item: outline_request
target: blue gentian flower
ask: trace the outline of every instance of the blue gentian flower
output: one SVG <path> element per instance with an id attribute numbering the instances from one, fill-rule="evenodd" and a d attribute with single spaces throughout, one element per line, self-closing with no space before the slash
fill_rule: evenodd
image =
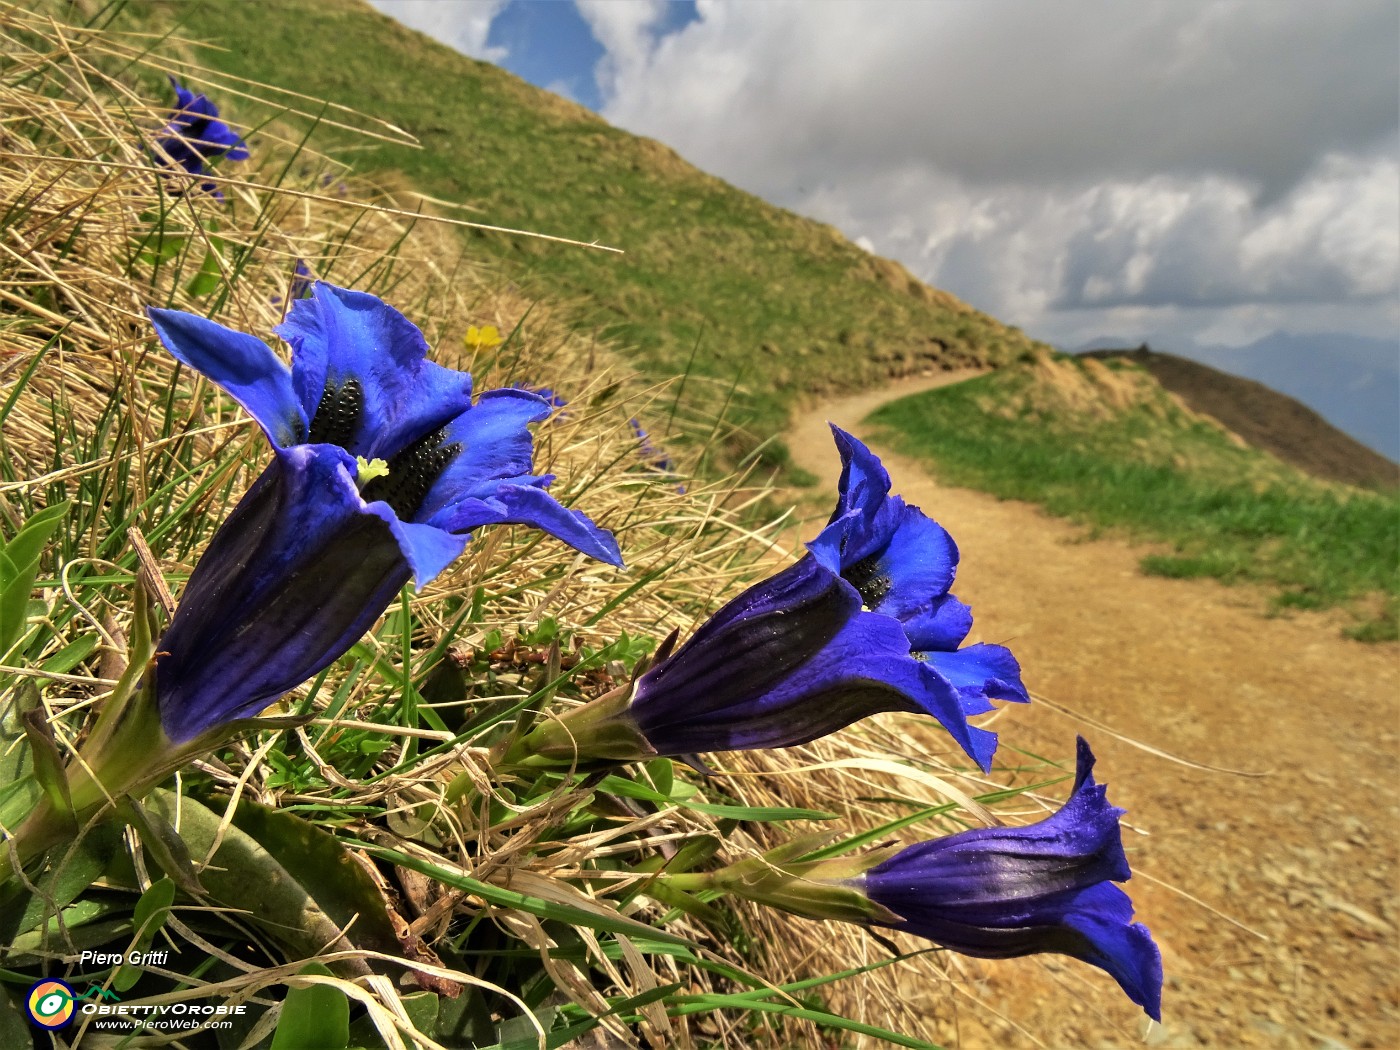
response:
<path id="1" fill-rule="evenodd" d="M 203 94 L 194 94 L 170 76 L 170 82 L 177 94 L 177 105 L 156 144 L 164 158 L 193 176 L 204 175 L 206 162 L 222 157 L 235 161 L 247 159 L 249 153 L 241 137 L 219 118 L 219 109 Z M 214 182 L 205 182 L 202 188 L 223 199 Z"/>
<path id="2" fill-rule="evenodd" d="M 288 298 L 294 300 L 304 298 L 310 295 L 315 281 L 314 275 L 303 259 L 297 259 L 294 269 L 293 276 L 289 289 Z"/>
<path id="3" fill-rule="evenodd" d="M 633 417 L 627 421 L 639 443 L 639 457 L 650 467 L 660 472 L 667 473 L 674 473 L 674 464 L 666 452 L 653 444 L 648 433 L 642 426 L 637 418 Z"/>
<path id="4" fill-rule="evenodd" d="M 519 389 L 488 390 L 473 401 L 470 375 L 430 363 L 423 334 L 400 313 L 372 295 L 316 282 L 310 298 L 296 300 L 276 332 L 293 347 L 290 370 L 262 341 L 190 313 L 149 309 L 156 332 L 172 355 L 222 386 L 259 423 L 274 448 L 274 459 L 215 535 L 189 580 L 174 618 L 160 642 L 155 682 L 162 726 L 176 744 L 256 712 L 334 661 L 362 636 L 411 577 L 420 589 L 462 553 L 474 528 L 516 522 L 542 529 L 589 556 L 620 566 L 617 542 L 581 513 L 565 508 L 544 490 L 554 478 L 532 474 L 532 439 L 527 425 L 550 414 L 544 399 Z"/>
<path id="5" fill-rule="evenodd" d="M 675 474 L 675 463 L 665 450 L 655 445 L 651 440 L 648 433 L 642 426 L 637 418 L 633 417 L 627 421 L 639 443 L 638 456 L 649 469 L 662 474 Z M 684 485 L 677 485 L 676 491 L 683 495 L 686 490 Z"/>
<path id="6" fill-rule="evenodd" d="M 555 410 L 561 409 L 567 406 L 569 402 L 552 389 L 547 387 L 535 387 L 521 386 L 517 388 L 533 393 L 542 398 Z"/>
<path id="7" fill-rule="evenodd" d="M 877 457 L 856 438 L 832 425 L 842 462 L 838 504 L 827 527 L 808 547 L 817 560 L 858 589 L 865 609 L 899 620 L 908 641 L 911 656 L 932 666 L 942 678 L 956 687 L 964 715 L 973 716 L 993 710 L 992 700 L 1030 702 L 1016 660 L 1005 646 L 981 643 L 959 648 L 973 625 L 970 608 L 950 593 L 959 559 L 959 550 L 949 533 L 917 508 L 890 494 L 891 479 Z"/>
<path id="8" fill-rule="evenodd" d="M 933 715 L 984 771 L 990 768 L 996 734 L 970 725 L 967 718 L 991 710 L 991 699 L 1028 700 L 1015 659 L 1001 645 L 958 646 L 972 625 L 968 608 L 948 593 L 959 556 L 952 540 L 938 524 L 889 493 L 890 479 L 876 457 L 856 439 L 833 427 L 843 461 L 839 503 L 831 521 L 797 564 L 751 587 L 718 611 L 674 655 L 664 655 L 624 693 L 611 694 L 544 724 L 521 742 L 541 762 L 589 757 L 623 761 L 652 754 L 684 756 L 710 750 L 747 750 L 798 745 L 828 734 L 879 711 L 906 711 Z"/>
<path id="9" fill-rule="evenodd" d="M 303 259 L 297 259 L 288 289 L 287 300 L 294 300 L 306 297 L 311 294 L 311 290 L 315 280 L 315 276 Z M 271 305 L 280 305 L 283 301 L 283 296 L 272 296 L 269 301 Z"/>
<path id="10" fill-rule="evenodd" d="M 949 533 L 919 510 L 889 495 L 890 479 L 878 459 L 857 439 L 833 426 L 843 465 L 837 507 L 826 529 L 808 547 L 810 554 L 787 570 L 749 589 L 711 618 L 683 648 L 638 679 L 629 712 L 646 740 L 662 754 L 791 746 L 813 740 L 875 712 L 899 710 L 932 714 L 982 768 L 989 770 L 996 734 L 968 725 L 967 717 L 991 710 L 990 698 L 1028 701 L 1015 658 L 1002 646 L 982 645 L 956 649 L 971 627 L 970 610 L 949 593 L 959 555 Z"/>
<path id="11" fill-rule="evenodd" d="M 1078 739 L 1077 774 L 1072 794 L 1061 810 L 1034 825 L 1012 828 L 977 828 L 909 847 L 870 869 L 857 880 L 870 900 L 894 915 L 894 921 L 875 922 L 924 937 L 959 953 L 986 958 L 1005 958 L 1052 952 L 1078 958 L 1110 973 L 1131 1000 L 1159 1022 L 1163 973 L 1160 953 L 1145 925 L 1131 922 L 1134 909 L 1128 895 L 1114 884 L 1132 876 L 1122 845 L 1119 818 L 1124 811 L 1107 803 L 1106 788 L 1093 782 L 1094 756 L 1083 738 Z"/>

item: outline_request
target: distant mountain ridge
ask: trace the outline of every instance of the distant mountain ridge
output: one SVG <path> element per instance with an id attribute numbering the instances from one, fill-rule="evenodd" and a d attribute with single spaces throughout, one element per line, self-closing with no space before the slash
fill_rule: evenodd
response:
<path id="1" fill-rule="evenodd" d="M 1080 355 L 1093 358 L 1124 358 L 1145 368 L 1164 388 L 1177 396 L 1193 410 L 1213 418 L 1252 445 L 1312 476 L 1370 488 L 1390 488 L 1400 485 L 1400 466 L 1331 425 L 1326 419 L 1297 400 L 1256 381 L 1231 374 L 1186 358 L 1141 347 L 1134 349 L 1096 349 Z"/>
<path id="2" fill-rule="evenodd" d="M 1393 461 L 1400 461 L 1400 340 L 1386 340 L 1345 333 L 1298 334 L 1276 331 L 1244 346 L 1203 345 L 1164 337 L 1131 338 L 1101 337 L 1077 347 L 1074 353 L 1144 345 L 1211 366 L 1224 372 L 1260 382 L 1275 391 L 1297 399 L 1356 440 Z"/>

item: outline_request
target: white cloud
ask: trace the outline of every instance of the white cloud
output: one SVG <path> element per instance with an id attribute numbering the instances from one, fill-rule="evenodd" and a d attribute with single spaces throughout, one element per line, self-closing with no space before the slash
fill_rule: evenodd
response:
<path id="1" fill-rule="evenodd" d="M 664 17 L 667 0 L 575 0 L 576 8 L 606 53 L 595 73 L 600 92 L 607 96 L 614 94 L 619 83 L 629 82 L 645 69 L 651 57 L 655 42 L 656 29 Z"/>
<path id="2" fill-rule="evenodd" d="M 506 5 L 509 0 L 369 0 L 371 6 L 402 23 L 479 60 L 501 63 L 508 55 L 506 48 L 486 46 L 492 21 Z"/>
<path id="3" fill-rule="evenodd" d="M 936 284 L 1025 327 L 1067 327 L 1102 320 L 1219 325 L 1222 311 L 1269 320 L 1346 306 L 1372 326 L 1393 322 L 1400 271 L 1400 152 L 1396 142 L 1400 7 L 1387 0 L 1312 5 L 1304 0 L 1109 0 L 906 3 L 698 2 L 699 20 L 658 39 L 656 4 L 578 1 L 608 55 L 600 72 L 605 117 L 630 130 L 659 138 L 702 167 L 788 207 L 827 221 Z"/>

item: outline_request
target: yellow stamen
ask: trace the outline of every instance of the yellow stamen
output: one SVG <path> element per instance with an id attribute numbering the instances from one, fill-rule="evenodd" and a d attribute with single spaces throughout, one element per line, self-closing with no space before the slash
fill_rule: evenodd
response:
<path id="1" fill-rule="evenodd" d="M 390 472 L 387 462 L 381 459 L 366 460 L 363 456 L 358 456 L 356 460 L 357 464 L 357 484 L 362 487 L 369 482 L 377 478 L 388 476 Z"/>

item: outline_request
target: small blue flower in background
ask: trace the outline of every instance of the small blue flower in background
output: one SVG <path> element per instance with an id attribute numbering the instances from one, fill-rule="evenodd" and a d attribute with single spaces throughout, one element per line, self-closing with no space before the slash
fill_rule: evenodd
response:
<path id="1" fill-rule="evenodd" d="M 641 425 L 637 418 L 633 417 L 627 421 L 639 443 L 638 456 L 648 468 L 661 474 L 675 474 L 675 464 L 668 454 L 662 449 L 653 444 L 647 432 Z M 686 490 L 684 485 L 677 485 L 676 491 L 683 495 Z"/>
<path id="2" fill-rule="evenodd" d="M 162 343 L 178 359 L 219 384 L 260 424 L 274 448 L 274 459 L 217 532 L 189 580 L 171 624 L 161 640 L 155 679 L 162 726 L 175 744 L 254 713 L 333 662 L 362 636 L 411 577 L 419 590 L 462 553 L 474 528 L 499 522 L 531 525 L 604 562 L 622 564 L 615 538 L 581 513 L 565 508 L 545 491 L 554 476 L 532 474 L 533 443 L 527 424 L 545 419 L 551 409 L 542 398 L 518 389 L 487 390 L 473 401 L 471 375 L 429 363 L 423 335 L 403 315 L 372 295 L 316 282 L 310 298 L 296 300 L 277 332 L 293 349 L 290 371 L 264 342 L 193 314 L 153 308 L 148 311 Z"/>
<path id="3" fill-rule="evenodd" d="M 569 402 L 549 387 L 536 387 L 520 386 L 515 388 L 527 391 L 540 397 L 550 405 L 551 409 L 558 410 L 567 406 Z"/>
<path id="4" fill-rule="evenodd" d="M 627 421 L 639 443 L 639 456 L 647 465 L 660 472 L 669 473 L 674 473 L 674 465 L 668 454 L 654 445 L 651 441 L 647 432 L 641 425 L 637 418 L 633 417 Z"/>
<path id="5" fill-rule="evenodd" d="M 931 714 L 984 771 L 989 769 L 997 735 L 969 724 L 968 718 L 992 709 L 991 699 L 1028 701 L 1015 658 L 1001 645 L 958 646 L 972 625 L 968 608 L 948 593 L 957 563 L 957 548 L 940 525 L 888 493 L 890 482 L 878 459 L 855 438 L 833 427 L 843 461 L 839 503 L 831 521 L 798 563 L 746 590 L 711 616 L 675 654 L 664 655 L 626 691 L 610 694 L 541 725 L 522 741 L 515 758 L 528 751 L 536 762 L 570 762 L 587 757 L 623 762 L 653 754 L 680 756 L 715 750 L 748 750 L 800 745 L 879 712 L 900 711 Z"/>
<path id="6" fill-rule="evenodd" d="M 1073 956 L 1109 972 L 1133 1002 L 1159 1022 L 1163 973 L 1160 953 L 1145 925 L 1131 922 L 1133 907 L 1128 895 L 1112 883 L 1126 881 L 1132 876 L 1121 842 L 1119 818 L 1124 811 L 1107 803 L 1106 788 L 1093 782 L 1094 757 L 1085 740 L 1079 738 L 1075 787 L 1061 810 L 1034 825 L 1012 828 L 977 828 L 912 846 L 875 866 L 859 877 L 867 897 L 901 921 L 878 923 L 927 938 L 959 953 L 986 958 L 1007 958 L 1047 952 Z"/>
<path id="7" fill-rule="evenodd" d="M 177 95 L 177 105 L 156 144 L 162 158 L 193 176 L 204 175 L 206 162 L 222 157 L 235 161 L 248 159 L 249 153 L 241 137 L 219 118 L 219 109 L 203 94 L 194 94 L 170 76 L 170 82 Z M 204 182 L 201 187 L 221 200 L 222 195 L 214 182 Z"/>
<path id="8" fill-rule="evenodd" d="M 295 266 L 293 276 L 288 295 L 289 299 L 295 300 L 307 297 L 311 294 L 315 279 L 314 275 L 303 259 L 298 259 Z"/>
<path id="9" fill-rule="evenodd" d="M 287 299 L 294 301 L 309 296 L 316 277 L 304 261 L 298 258 L 295 265 L 291 281 L 289 285 Z M 271 305 L 280 305 L 283 301 L 283 296 L 272 296 L 269 301 Z"/>

